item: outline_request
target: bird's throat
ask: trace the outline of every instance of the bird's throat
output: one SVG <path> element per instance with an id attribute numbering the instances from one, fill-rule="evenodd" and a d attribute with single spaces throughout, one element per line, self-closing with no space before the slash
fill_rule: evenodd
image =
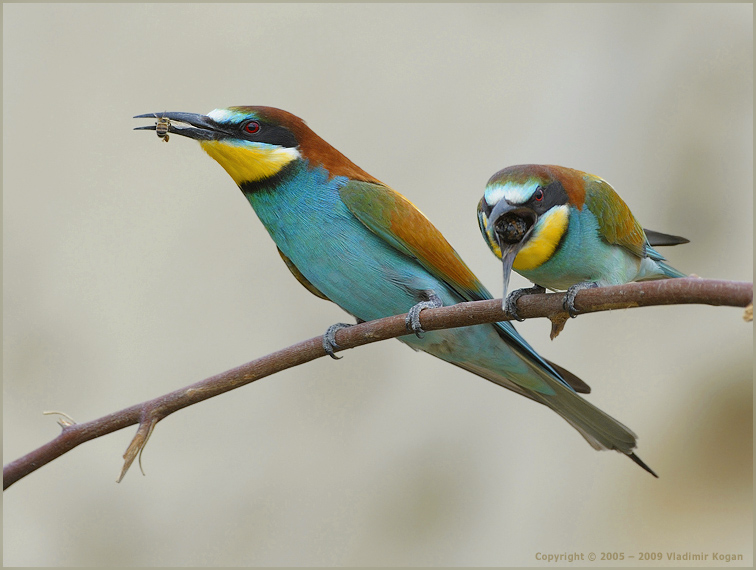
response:
<path id="1" fill-rule="evenodd" d="M 512 267 L 517 271 L 527 271 L 540 266 L 551 258 L 567 230 L 569 219 L 569 211 L 567 206 L 563 205 L 551 209 L 539 219 L 528 242 L 519 250 Z"/>
<path id="2" fill-rule="evenodd" d="M 258 182 L 276 176 L 282 169 L 301 156 L 296 148 L 291 148 L 238 144 L 234 144 L 223 141 L 209 140 L 210 141 L 199 141 L 204 151 L 219 163 L 239 186 L 249 182 Z"/>

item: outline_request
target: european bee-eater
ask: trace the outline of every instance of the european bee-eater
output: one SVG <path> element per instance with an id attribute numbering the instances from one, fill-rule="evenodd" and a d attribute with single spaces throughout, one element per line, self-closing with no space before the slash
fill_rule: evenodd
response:
<path id="1" fill-rule="evenodd" d="M 203 149 L 228 172 L 258 215 L 292 274 L 314 295 L 332 301 L 361 322 L 409 312 L 413 332 L 419 332 L 418 310 L 426 307 L 493 298 L 442 235 L 411 202 L 357 166 L 313 132 L 301 119 L 283 110 L 268 107 L 250 106 L 214 110 L 207 115 L 176 112 L 141 115 L 137 118 L 158 118 L 162 135 L 169 120 L 168 132 L 197 140 Z M 637 438 L 632 431 L 580 397 L 575 391 L 590 392 L 590 388 L 574 375 L 538 355 L 508 321 L 492 324 L 428 332 L 423 336 L 409 335 L 399 338 L 404 343 L 442 359 L 551 408 L 578 430 L 595 449 L 615 449 L 655 475 L 633 452 Z M 155 124 L 140 129 L 155 130 Z"/>
<path id="2" fill-rule="evenodd" d="M 652 246 L 672 245 L 687 243 L 688 239 L 643 229 L 626 204 L 605 180 L 590 174 L 558 165 L 511 165 L 490 177 L 478 207 L 478 218 L 480 229 L 487 244 L 503 264 L 505 309 L 517 319 L 516 299 L 524 293 L 566 289 L 565 308 L 575 317 L 574 298 L 580 289 L 639 281 L 681 277 L 686 275 L 666 264 L 664 259 Z M 535 284 L 532 289 L 522 289 L 505 296 L 512 268 Z"/>

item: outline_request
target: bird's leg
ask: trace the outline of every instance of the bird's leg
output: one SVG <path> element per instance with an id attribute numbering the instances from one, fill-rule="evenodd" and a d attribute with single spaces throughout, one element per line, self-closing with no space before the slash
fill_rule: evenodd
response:
<path id="1" fill-rule="evenodd" d="M 574 306 L 575 296 L 581 290 L 599 287 L 597 282 L 581 282 L 583 283 L 578 283 L 568 288 L 564 299 L 563 306 L 569 313 L 571 318 L 577 317 L 578 312 Z"/>
<path id="2" fill-rule="evenodd" d="M 422 329 L 419 317 L 420 312 L 424 309 L 431 308 L 438 308 L 443 306 L 443 303 L 440 298 L 431 290 L 428 290 L 423 292 L 427 299 L 428 300 L 419 302 L 409 309 L 405 322 L 407 329 L 414 333 L 418 338 L 422 338 L 422 334 L 426 331 Z"/>
<path id="3" fill-rule="evenodd" d="M 333 359 L 341 359 L 342 357 L 335 355 L 334 350 L 341 347 L 335 342 L 335 333 L 339 330 L 355 326 L 347 323 L 336 323 L 329 327 L 323 336 L 322 341 L 322 345 L 325 352 Z M 357 324 L 363 323 L 364 321 L 360 319 L 357 319 Z"/>
<path id="4" fill-rule="evenodd" d="M 506 298 L 504 306 L 505 311 L 511 316 L 518 321 L 524 321 L 524 319 L 520 318 L 517 312 L 516 305 L 518 299 L 524 295 L 539 294 L 545 293 L 545 288 L 535 283 L 531 288 L 522 288 L 511 292 Z"/>

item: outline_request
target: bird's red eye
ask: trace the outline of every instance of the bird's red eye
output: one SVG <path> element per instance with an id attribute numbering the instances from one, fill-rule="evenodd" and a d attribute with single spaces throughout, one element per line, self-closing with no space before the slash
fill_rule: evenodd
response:
<path id="1" fill-rule="evenodd" d="M 544 197 L 544 193 L 541 187 L 537 188 L 534 194 L 534 197 L 535 201 L 540 202 L 542 201 Z"/>
<path id="2" fill-rule="evenodd" d="M 243 128 L 245 132 L 249 134 L 253 134 L 257 133 L 260 129 L 260 124 L 256 121 L 249 121 L 245 123 L 244 122 Z"/>

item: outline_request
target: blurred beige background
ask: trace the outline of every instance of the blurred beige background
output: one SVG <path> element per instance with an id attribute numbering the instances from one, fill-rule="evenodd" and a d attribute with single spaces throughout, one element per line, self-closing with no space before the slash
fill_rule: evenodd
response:
<path id="1" fill-rule="evenodd" d="M 266 104 L 290 110 L 359 165 L 409 197 L 428 215 L 497 296 L 501 294 L 500 267 L 479 236 L 474 210 L 489 176 L 504 166 L 525 162 L 557 163 L 596 173 L 612 183 L 647 228 L 688 236 L 690 245 L 665 250 L 673 266 L 708 278 L 753 280 L 753 17 L 751 5 L 399 5 L 3 5 L 3 238 L 4 462 L 8 462 L 55 437 L 60 429 L 42 410 L 62 410 L 83 422 L 162 394 L 325 331 L 345 313 L 311 295 L 291 277 L 258 220 L 229 177 L 191 141 L 174 137 L 165 145 L 150 133 L 133 132 L 135 114 L 165 110 L 199 112 L 236 104 Z M 121 485 L 114 484 L 133 428 L 87 443 L 16 484 L 4 496 L 4 564 L 9 565 L 541 565 L 535 554 L 623 552 L 631 567 L 643 552 L 675 553 L 739 553 L 752 566 L 752 325 L 743 322 L 740 309 L 680 305 L 579 317 L 552 343 L 545 319 L 517 326 L 541 353 L 580 375 L 594 388 L 589 399 L 640 434 L 639 455 L 662 476 L 657 481 L 617 453 L 596 453 L 555 413 L 393 341 L 349 351 L 340 362 L 321 359 L 180 412 L 159 425 L 143 457 L 146 478 L 134 467 Z"/>

